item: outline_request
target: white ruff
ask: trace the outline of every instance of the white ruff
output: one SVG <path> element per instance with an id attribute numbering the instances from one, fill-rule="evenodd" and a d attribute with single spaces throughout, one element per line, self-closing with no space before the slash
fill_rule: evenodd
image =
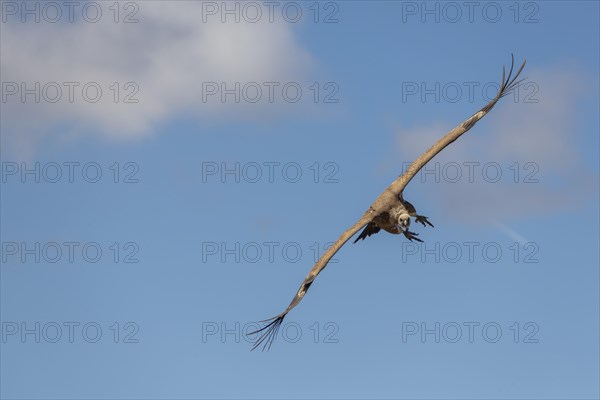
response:
<path id="1" fill-rule="evenodd" d="M 410 223 L 410 216 L 404 207 L 397 207 L 389 211 L 391 215 L 397 222 L 397 225 L 401 228 L 405 230 L 409 229 Z"/>

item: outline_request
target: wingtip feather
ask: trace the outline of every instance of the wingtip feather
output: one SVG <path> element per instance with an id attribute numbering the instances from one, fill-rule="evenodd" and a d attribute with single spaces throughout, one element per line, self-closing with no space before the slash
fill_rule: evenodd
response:
<path id="1" fill-rule="evenodd" d="M 279 329 L 287 313 L 282 313 L 274 317 L 266 320 L 260 321 L 262 323 L 268 323 L 260 329 L 254 331 L 247 334 L 248 336 L 263 332 L 256 340 L 251 350 L 252 351 L 254 350 L 262 344 L 263 344 L 262 351 L 269 350 L 275 339 L 277 335 Z"/>

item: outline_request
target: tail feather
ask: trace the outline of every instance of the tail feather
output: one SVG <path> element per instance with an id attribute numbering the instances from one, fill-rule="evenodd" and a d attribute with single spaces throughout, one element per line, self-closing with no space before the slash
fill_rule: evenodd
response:
<path id="1" fill-rule="evenodd" d="M 370 223 L 366 225 L 366 226 L 357 238 L 355 239 L 353 243 L 357 243 L 359 240 L 363 240 L 369 236 L 370 236 L 379 232 L 380 228 L 375 225 L 376 224 Z"/>

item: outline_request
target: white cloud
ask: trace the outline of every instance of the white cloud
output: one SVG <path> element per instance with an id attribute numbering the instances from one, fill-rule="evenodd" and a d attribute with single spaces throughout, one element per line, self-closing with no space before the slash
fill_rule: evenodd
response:
<path id="1" fill-rule="evenodd" d="M 440 168 L 440 183 L 434 183 L 434 175 L 425 176 L 425 191 L 434 193 L 443 211 L 450 217 L 464 222 L 494 224 L 498 221 L 509 221 L 525 216 L 565 210 L 586 202 L 598 193 L 598 177 L 584 164 L 580 144 L 583 140 L 581 104 L 589 77 L 576 68 L 555 67 L 543 68 L 527 67 L 528 82 L 532 82 L 540 89 L 533 98 L 539 99 L 537 103 L 524 102 L 522 98 L 516 102 L 509 96 L 505 98 L 480 122 L 471 130 L 432 160 L 431 169 L 437 161 Z M 398 147 L 403 159 L 411 159 L 420 154 L 454 126 L 431 121 L 428 125 L 398 130 Z M 444 179 L 444 167 L 450 180 L 455 178 L 453 162 L 459 164 L 462 177 L 457 183 Z M 479 166 L 474 166 L 473 183 L 468 180 L 469 167 L 464 162 L 480 162 Z M 414 185 L 420 185 L 420 175 L 416 176 L 406 192 L 415 190 Z M 502 176 L 498 182 L 493 183 L 499 165 Z M 483 176 L 483 169 L 486 165 L 490 167 L 487 175 Z"/>
<path id="2" fill-rule="evenodd" d="M 313 65 L 311 55 L 297 43 L 290 24 L 283 21 L 270 22 L 264 16 L 258 23 L 234 22 L 221 23 L 217 15 L 202 23 L 202 2 L 142 2 L 136 16 L 139 22 L 130 24 L 114 23 L 107 3 L 103 3 L 105 15 L 97 24 L 80 21 L 73 23 L 22 23 L 10 21 L 2 26 L 2 82 L 26 82 L 30 89 L 38 81 L 42 86 L 50 81 L 58 83 L 64 94 L 56 104 L 43 100 L 36 105 L 31 94 L 23 104 L 18 95 L 12 96 L 3 105 L 3 145 L 11 145 L 23 153 L 32 152 L 43 137 L 60 129 L 64 137 L 93 132 L 119 139 L 143 136 L 151 133 L 156 124 L 177 115 L 190 114 L 203 118 L 224 116 L 228 105 L 215 100 L 202 102 L 202 82 L 239 82 L 279 82 L 298 81 L 307 77 Z M 103 92 L 100 101 L 94 104 L 82 99 L 81 88 L 87 82 L 98 82 Z M 245 103 L 246 115 L 268 108 L 268 112 L 277 112 L 277 105 L 263 103 L 257 104 Z M 124 104 L 123 98 L 134 91 L 135 86 L 123 87 L 126 82 L 134 82 L 140 90 L 134 97 L 140 100 L 138 104 Z M 68 101 L 68 88 L 63 82 L 77 82 L 73 104 Z M 115 82 L 120 83 L 119 102 L 113 101 L 114 91 L 109 88 Z M 244 116 L 244 106 L 235 105 L 238 115 Z M 54 96 L 53 88 L 49 87 L 50 98 Z"/>

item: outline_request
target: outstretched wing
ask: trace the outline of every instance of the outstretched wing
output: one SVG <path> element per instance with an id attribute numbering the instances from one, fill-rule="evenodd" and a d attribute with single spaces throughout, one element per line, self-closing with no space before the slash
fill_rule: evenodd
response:
<path id="1" fill-rule="evenodd" d="M 270 319 L 261 322 L 267 323 L 264 327 L 248 334 L 249 335 L 262 332 L 253 346 L 252 351 L 263 343 L 263 350 L 270 348 L 285 317 L 289 311 L 295 307 L 302 299 L 318 274 L 325 268 L 330 260 L 347 241 L 364 226 L 371 222 L 372 217 L 368 211 L 351 227 L 342 233 L 335 243 L 330 247 L 326 251 L 315 264 L 299 288 L 296 294 L 288 306 L 285 311 Z"/>
<path id="2" fill-rule="evenodd" d="M 379 232 L 381 228 L 377 226 L 372 222 L 368 224 L 367 225 L 353 243 L 355 243 L 362 239 L 363 240 L 369 236 L 370 236 Z"/>
<path id="3" fill-rule="evenodd" d="M 425 165 L 437 154 L 463 134 L 469 130 L 493 108 L 500 98 L 504 97 L 508 94 L 524 80 L 516 81 L 525 66 L 526 62 L 525 60 L 514 76 L 512 76 L 514 65 L 514 56 L 511 55 L 511 66 L 507 77 L 503 66 L 502 80 L 497 96 L 476 113 L 458 126 L 449 132 L 418 158 L 409 166 L 405 173 L 395 180 L 395 181 L 387 188 L 397 196 L 402 194 L 405 187 L 418 172 Z"/>
<path id="4" fill-rule="evenodd" d="M 503 67 L 502 82 L 496 97 L 480 110 L 453 130 L 449 132 L 412 163 L 404 174 L 403 174 L 381 193 L 361 219 L 343 233 L 333 245 L 324 253 L 313 267 L 301 285 L 293 299 L 285 311 L 270 319 L 263 321 L 265 326 L 249 334 L 261 333 L 254 345 L 252 351 L 263 343 L 263 350 L 270 348 L 285 317 L 302 299 L 318 274 L 324 269 L 330 260 L 345 243 L 357 232 L 372 221 L 375 216 L 388 209 L 395 204 L 405 187 L 421 168 L 443 149 L 471 128 L 492 109 L 499 99 L 508 94 L 523 80 L 516 81 L 525 65 L 525 60 L 513 78 L 514 57 L 512 57 L 511 67 L 507 78 Z"/>

